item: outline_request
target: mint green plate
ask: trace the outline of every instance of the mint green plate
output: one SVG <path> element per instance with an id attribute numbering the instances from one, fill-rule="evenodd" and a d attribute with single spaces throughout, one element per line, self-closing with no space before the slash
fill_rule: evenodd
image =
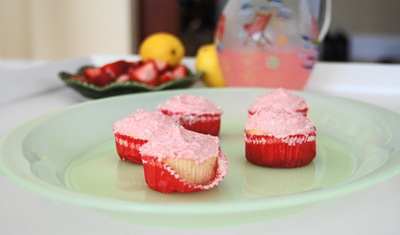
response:
<path id="1" fill-rule="evenodd" d="M 248 107 L 257 96 L 269 91 L 265 89 L 227 89 L 205 89 L 177 90 L 127 95 L 87 102 L 45 115 L 29 122 L 13 130 L 0 140 L 0 168 L 4 175 L 15 183 L 46 197 L 68 203 L 76 204 L 91 208 L 113 218 L 126 221 L 157 226 L 211 226 L 250 222 L 274 218 L 303 210 L 322 201 L 366 188 L 383 181 L 398 173 L 400 168 L 400 119 L 399 115 L 379 107 L 351 100 L 308 93 L 296 92 L 311 104 L 309 115 L 317 127 L 317 157 L 309 166 L 295 169 L 269 169 L 252 165 L 245 161 L 243 130 Z M 204 96 L 223 108 L 222 127 L 220 136 L 222 150 L 228 155 L 230 171 L 222 183 L 216 188 L 203 192 L 183 194 L 175 193 L 168 195 L 150 190 L 145 183 L 141 166 L 120 161 L 114 148 L 112 125 L 115 121 L 131 114 L 139 108 L 155 110 L 158 105 L 172 96 L 187 93 Z"/>

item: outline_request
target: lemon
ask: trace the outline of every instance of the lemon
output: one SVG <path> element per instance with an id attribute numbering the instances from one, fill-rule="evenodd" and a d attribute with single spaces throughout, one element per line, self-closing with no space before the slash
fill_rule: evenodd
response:
<path id="1" fill-rule="evenodd" d="M 184 45 L 181 40 L 174 35 L 168 33 L 164 33 L 156 33 L 149 36 L 145 38 L 145 39 L 140 45 L 139 49 L 139 53 L 143 61 L 148 61 L 146 60 L 153 59 L 158 60 L 166 62 L 173 67 L 179 65 L 181 60 L 185 54 L 185 49 Z"/>
<path id="2" fill-rule="evenodd" d="M 205 84 L 210 87 L 225 87 L 226 85 L 220 68 L 215 44 L 205 44 L 199 48 L 196 54 L 195 59 L 195 66 L 198 71 L 205 72 L 202 78 Z"/>

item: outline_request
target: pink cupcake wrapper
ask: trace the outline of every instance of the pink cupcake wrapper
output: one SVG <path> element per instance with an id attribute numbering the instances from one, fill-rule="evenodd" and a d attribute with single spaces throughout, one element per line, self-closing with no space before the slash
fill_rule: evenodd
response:
<path id="1" fill-rule="evenodd" d="M 296 135 L 287 137 L 283 139 L 279 139 L 271 136 L 263 135 L 252 135 L 246 134 L 245 152 L 246 158 L 248 161 L 256 165 L 264 166 L 274 168 L 294 168 L 307 165 L 315 158 L 316 152 L 316 142 L 315 133 L 305 135 Z"/>
<path id="2" fill-rule="evenodd" d="M 218 164 L 217 171 L 214 180 L 205 185 L 193 185 L 187 182 L 179 176 L 179 174 L 167 164 L 155 157 L 145 155 L 142 157 L 144 170 L 145 180 L 149 187 L 154 190 L 159 192 L 169 194 L 167 193 L 178 192 L 183 193 L 206 190 L 206 189 L 210 189 L 218 185 L 222 180 L 228 171 L 228 165 L 226 156 L 221 153 L 217 160 Z"/>

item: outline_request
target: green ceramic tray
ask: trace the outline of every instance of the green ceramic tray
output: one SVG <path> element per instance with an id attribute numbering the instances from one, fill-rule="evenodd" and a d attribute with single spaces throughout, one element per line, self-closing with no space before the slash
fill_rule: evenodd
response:
<path id="1" fill-rule="evenodd" d="M 203 76 L 203 72 L 199 72 L 193 73 L 188 69 L 188 76 L 184 78 L 165 83 L 161 85 L 157 86 L 150 86 L 142 83 L 136 82 L 116 82 L 103 87 L 96 86 L 88 83 L 73 79 L 71 79 L 71 73 L 65 72 L 63 71 L 59 73 L 59 77 L 66 83 L 66 85 L 70 87 L 86 97 L 94 99 L 127 94 L 150 91 L 158 91 L 162 90 L 173 89 L 186 88 L 191 86 L 195 82 Z M 86 65 L 81 67 L 77 70 L 75 74 L 82 74 L 84 69 L 90 67 L 94 66 Z"/>

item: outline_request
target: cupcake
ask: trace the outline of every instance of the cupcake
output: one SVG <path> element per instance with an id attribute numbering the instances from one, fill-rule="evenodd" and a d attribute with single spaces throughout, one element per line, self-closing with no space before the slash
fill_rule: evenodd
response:
<path id="1" fill-rule="evenodd" d="M 119 156 L 122 160 L 140 164 L 142 162 L 140 153 L 139 152 L 139 148 L 145 143 L 149 140 L 149 138 L 162 131 L 168 127 L 172 125 L 179 125 L 177 121 L 161 113 L 147 110 L 137 110 L 135 113 L 128 117 L 121 119 L 114 123 L 113 128 L 117 152 Z"/>
<path id="2" fill-rule="evenodd" d="M 170 116 L 175 117 L 179 120 L 181 125 L 186 129 L 200 133 L 213 135 L 214 136 L 218 136 L 219 134 L 221 122 L 222 109 L 213 104 L 212 102 L 203 97 L 184 94 L 173 97 L 164 103 L 158 106 L 158 110 L 166 115 Z"/>
<path id="3" fill-rule="evenodd" d="M 277 88 L 271 92 L 257 97 L 253 104 L 249 107 L 248 111 L 249 115 L 253 115 L 255 113 L 259 110 L 267 106 L 280 106 L 285 108 L 291 110 L 298 112 L 306 116 L 309 108 L 309 104 L 302 98 L 298 96 L 291 93 L 283 88 Z"/>
<path id="4" fill-rule="evenodd" d="M 174 126 L 152 138 L 139 149 L 142 156 L 145 180 L 147 184 L 151 189 L 164 193 L 180 192 L 185 193 L 195 191 L 200 191 L 212 188 L 219 184 L 228 171 L 227 159 L 220 149 L 218 137 L 189 131 L 182 127 Z"/>
<path id="5" fill-rule="evenodd" d="M 245 156 L 248 161 L 256 165 L 274 168 L 294 168 L 304 166 L 310 163 L 316 157 L 316 130 L 311 120 L 300 113 L 274 106 L 269 106 L 260 110 L 248 118 L 245 125 Z"/>

